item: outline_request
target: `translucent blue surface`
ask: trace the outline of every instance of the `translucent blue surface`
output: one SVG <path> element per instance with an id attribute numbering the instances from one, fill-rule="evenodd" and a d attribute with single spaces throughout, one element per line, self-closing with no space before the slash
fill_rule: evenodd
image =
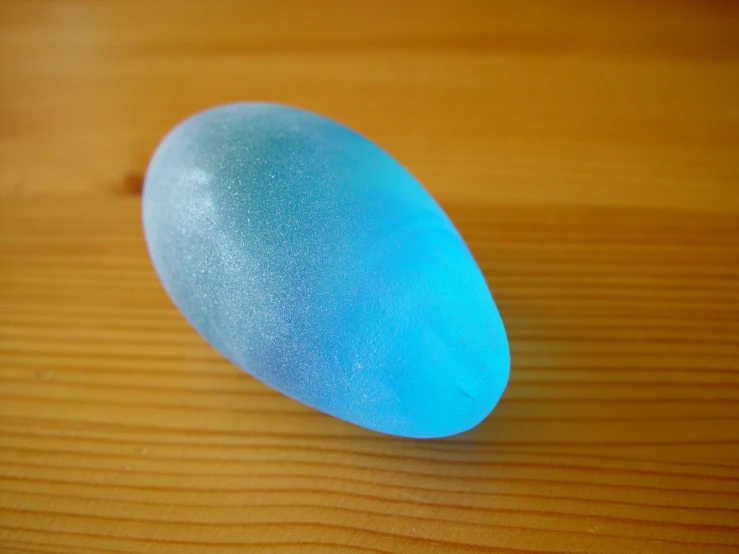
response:
<path id="1" fill-rule="evenodd" d="M 382 149 L 343 125 L 307 111 L 272 104 L 248 103 L 216 107 L 191 117 L 173 129 L 157 148 L 146 175 L 143 203 L 143 222 L 150 255 L 165 289 L 190 323 L 223 355 L 256 378 L 295 399 L 337 417 L 374 430 L 411 437 L 439 437 L 462 432 L 478 424 L 494 408 L 509 378 L 509 351 L 504 328 L 481 272 L 452 223 L 414 177 Z"/>

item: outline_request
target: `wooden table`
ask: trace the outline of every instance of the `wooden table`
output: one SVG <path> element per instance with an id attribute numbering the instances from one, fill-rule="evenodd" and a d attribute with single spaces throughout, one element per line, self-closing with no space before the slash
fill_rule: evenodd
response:
<path id="1" fill-rule="evenodd" d="M 529 2 L 211 2 L 33 1 L 0 3 L 0 549 L 3 553 L 470 552 L 729 553 L 739 550 L 739 8 L 730 2 L 681 1 Z M 510 334 L 512 379 L 499 408 L 475 430 L 446 440 L 418 441 L 383 436 L 325 416 L 279 395 L 225 361 L 187 325 L 163 292 L 148 261 L 140 225 L 140 188 L 148 157 L 165 132 L 186 115 L 214 104 L 255 98 L 298 105 L 341 120 L 384 146 L 425 183 L 454 219 L 482 266 Z"/>

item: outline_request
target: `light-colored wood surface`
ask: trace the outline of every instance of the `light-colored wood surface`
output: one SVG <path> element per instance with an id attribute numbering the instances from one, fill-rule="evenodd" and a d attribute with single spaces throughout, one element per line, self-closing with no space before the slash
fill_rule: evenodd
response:
<path id="1" fill-rule="evenodd" d="M 0 3 L 0 549 L 3 553 L 388 552 L 584 552 L 727 553 L 739 550 L 739 8 L 731 2 L 368 2 L 89 2 L 33 1 Z M 512 381 L 498 409 L 476 430 L 447 440 L 417 441 L 382 436 L 324 416 L 277 394 L 227 363 L 190 329 L 165 296 L 148 262 L 139 222 L 141 178 L 150 153 L 167 129 L 190 113 L 216 103 L 263 98 L 313 109 L 348 124 L 385 146 L 426 184 L 457 222 L 486 274 L 508 328 L 512 351 Z"/>

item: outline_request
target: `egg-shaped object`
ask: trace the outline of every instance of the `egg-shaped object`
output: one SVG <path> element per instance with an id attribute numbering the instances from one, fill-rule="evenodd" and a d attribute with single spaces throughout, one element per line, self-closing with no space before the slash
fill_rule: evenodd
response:
<path id="1" fill-rule="evenodd" d="M 380 147 L 342 124 L 305 110 L 268 103 L 240 103 L 208 109 L 181 122 L 160 143 L 147 170 L 143 195 L 143 220 L 146 241 L 155 270 L 170 297 L 192 326 L 221 354 L 259 380 L 302 403 L 352 423 L 384 433 L 421 438 L 443 437 L 470 429 L 486 417 L 499 400 L 508 380 L 510 360 L 506 332 L 483 276 L 460 234 L 433 198 L 408 171 Z"/>

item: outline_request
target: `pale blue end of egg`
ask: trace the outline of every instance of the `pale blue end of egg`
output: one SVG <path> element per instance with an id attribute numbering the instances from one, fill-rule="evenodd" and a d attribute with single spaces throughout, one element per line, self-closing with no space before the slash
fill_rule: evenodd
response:
<path id="1" fill-rule="evenodd" d="M 492 411 L 508 382 L 510 360 L 504 326 L 480 270 L 453 224 L 419 182 L 384 150 L 342 124 L 304 110 L 266 103 L 244 103 L 217 107 L 192 116 L 173 129 L 159 145 L 147 170 L 143 200 L 143 220 L 147 244 L 156 272 L 174 303 L 199 333 L 229 360 L 266 384 L 307 405 L 360 426 L 395 435 L 428 438 L 452 435 L 474 427 Z"/>

